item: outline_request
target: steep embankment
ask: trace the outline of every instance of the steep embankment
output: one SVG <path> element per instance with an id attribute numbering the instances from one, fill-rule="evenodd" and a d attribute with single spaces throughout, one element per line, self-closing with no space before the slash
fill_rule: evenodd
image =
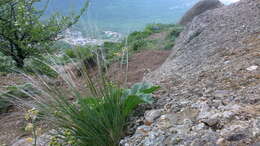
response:
<path id="1" fill-rule="evenodd" d="M 210 10 L 224 6 L 224 4 L 223 4 L 218 0 L 201 0 L 196 4 L 188 11 L 187 11 L 180 21 L 179 24 L 184 25 L 186 25 L 192 21 L 194 17 L 198 16 L 198 15 L 203 13 L 204 12 L 208 10 Z"/>
<path id="2" fill-rule="evenodd" d="M 144 125 L 138 128 L 136 132 L 132 137 L 126 138 L 121 142 L 127 145 L 145 145 L 149 146 L 166 145 L 196 145 L 200 146 L 205 145 L 260 145 L 260 0 L 242 0 L 235 4 L 208 11 L 194 18 L 192 22 L 185 28 L 178 40 L 171 55 L 165 63 L 157 70 L 146 77 L 146 80 L 162 85 L 164 91 L 160 92 L 161 96 L 157 103 L 158 109 L 146 112 Z"/>

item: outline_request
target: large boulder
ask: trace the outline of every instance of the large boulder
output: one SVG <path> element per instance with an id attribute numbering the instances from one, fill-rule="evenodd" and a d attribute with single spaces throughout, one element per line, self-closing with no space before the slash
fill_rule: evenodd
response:
<path id="1" fill-rule="evenodd" d="M 202 0 L 200 1 L 196 4 L 187 12 L 185 14 L 181 19 L 179 23 L 179 24 L 184 25 L 185 25 L 192 21 L 193 19 L 193 18 L 206 11 L 209 10 L 217 8 L 224 6 L 219 0 Z"/>
<path id="2" fill-rule="evenodd" d="M 240 0 L 240 2 L 205 12 L 194 18 L 190 24 L 186 25 L 185 29 L 180 35 L 170 57 L 166 61 L 160 68 L 146 76 L 146 80 L 162 86 L 161 90 L 156 97 L 159 97 L 157 101 L 153 106 L 160 110 L 160 115 L 153 119 L 151 123 L 139 127 L 134 135 L 126 138 L 121 143 L 126 146 L 164 146 L 181 145 L 186 146 L 223 145 L 259 145 L 260 137 L 260 20 L 260 0 Z"/>

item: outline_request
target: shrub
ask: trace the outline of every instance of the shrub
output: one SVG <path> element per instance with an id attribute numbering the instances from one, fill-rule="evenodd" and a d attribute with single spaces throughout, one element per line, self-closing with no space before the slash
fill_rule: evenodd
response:
<path id="1" fill-rule="evenodd" d="M 133 42 L 132 41 L 131 47 L 133 50 L 134 51 L 138 51 L 142 49 L 144 49 L 147 44 L 147 41 L 143 39 L 139 39 L 141 40 L 137 40 Z"/>
<path id="2" fill-rule="evenodd" d="M 40 111 L 42 111 L 44 117 L 57 127 L 58 134 L 54 135 L 53 141 L 51 142 L 53 145 L 60 141 L 64 144 L 69 144 L 80 146 L 102 146 L 106 145 L 111 146 L 118 146 L 120 140 L 124 135 L 128 117 L 129 117 L 135 108 L 142 103 L 152 103 L 152 93 L 159 88 L 147 83 L 140 83 L 135 85 L 130 89 L 124 89 L 117 86 L 106 80 L 104 76 L 101 76 L 101 83 L 97 84 L 86 74 L 87 86 L 90 92 L 86 95 L 81 93 L 77 88 L 71 86 L 64 91 L 63 89 L 51 89 L 46 92 L 50 95 L 48 99 L 39 102 Z M 76 99 L 73 103 L 67 99 L 72 99 L 71 95 Z"/>
<path id="3" fill-rule="evenodd" d="M 172 28 L 171 28 L 170 32 L 167 37 L 168 41 L 169 40 L 175 41 L 178 36 L 179 36 L 183 29 L 183 27 L 177 25 L 175 26 Z"/>
<path id="4" fill-rule="evenodd" d="M 163 50 L 171 50 L 175 44 L 175 43 L 171 41 L 172 42 L 167 42 L 164 47 Z"/>
<path id="5" fill-rule="evenodd" d="M 146 38 L 152 34 L 151 32 L 145 32 L 147 31 L 142 32 L 140 31 L 136 31 L 128 35 L 127 40 L 127 41 L 130 45 L 133 41 L 134 42 L 138 40 L 142 40 Z"/>
<path id="6" fill-rule="evenodd" d="M 120 55 L 118 55 L 122 52 L 122 48 L 124 47 L 123 43 L 109 42 L 104 42 L 104 45 L 103 46 L 105 50 L 106 55 L 106 59 L 107 58 L 109 62 L 112 62 L 119 59 L 120 57 Z"/>
<path id="7" fill-rule="evenodd" d="M 73 58 L 81 59 L 82 60 L 91 58 L 95 55 L 93 55 L 93 50 L 96 49 L 92 47 L 94 46 L 79 46 L 69 49 L 66 50 L 65 53 L 68 57 Z"/>

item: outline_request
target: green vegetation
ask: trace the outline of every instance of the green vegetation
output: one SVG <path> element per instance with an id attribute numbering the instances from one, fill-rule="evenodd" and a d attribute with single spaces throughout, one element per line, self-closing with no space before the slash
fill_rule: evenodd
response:
<path id="1" fill-rule="evenodd" d="M 174 38 L 178 37 L 178 36 L 182 30 L 182 27 L 174 24 L 150 24 L 143 30 L 145 31 L 138 32 L 134 32 L 130 34 L 127 38 L 128 46 L 134 51 L 138 51 L 144 49 L 149 49 L 153 50 L 162 49 L 169 49 L 169 45 L 170 43 L 172 48 L 174 44 L 172 41 L 176 41 L 171 38 L 175 37 Z M 158 37 L 153 38 L 149 38 L 150 36 L 161 33 L 162 33 L 162 35 Z M 168 34 L 168 37 L 163 36 L 164 32 L 167 36 Z"/>
<path id="2" fill-rule="evenodd" d="M 130 55 L 136 52 L 144 50 L 168 50 L 172 48 L 174 46 L 176 38 L 178 37 L 183 28 L 181 26 L 173 24 L 150 24 L 143 30 L 145 31 L 139 31 L 133 32 L 126 37 L 123 41 L 119 43 L 111 42 L 105 42 L 103 46 L 106 52 L 106 56 L 109 62 L 117 61 L 120 58 L 124 57 L 125 53 L 124 52 L 126 49 Z"/>
<path id="3" fill-rule="evenodd" d="M 38 91 L 35 90 L 37 89 L 34 89 L 32 84 L 28 83 L 24 83 L 26 84 L 19 85 L 15 85 L 6 87 L 7 91 L 8 92 L 4 93 L 5 95 L 11 97 L 9 98 L 16 97 L 25 98 L 29 98 L 29 95 L 33 95 L 37 93 Z"/>
<path id="4" fill-rule="evenodd" d="M 172 48 L 176 39 L 182 30 L 182 27 L 174 24 L 153 24 L 147 25 L 143 31 L 137 31 L 130 34 L 121 42 L 106 42 L 101 46 L 72 46 L 61 41 L 57 41 L 61 38 L 60 34 L 66 29 L 75 24 L 87 9 L 88 3 L 83 6 L 78 15 L 61 16 L 58 12 L 46 18 L 44 15 L 48 6 L 48 1 L 42 10 L 35 6 L 42 0 L 2 0 L 0 4 L 0 73 L 10 73 L 18 70 L 27 74 L 33 74 L 38 82 L 43 81 L 36 89 L 34 85 L 28 83 L 21 85 L 15 85 L 6 87 L 4 92 L 0 94 L 0 113 L 7 112 L 9 108 L 18 102 L 22 104 L 32 100 L 36 103 L 33 109 L 28 112 L 25 116 L 28 123 L 25 129 L 32 133 L 35 146 L 37 141 L 37 120 L 43 119 L 49 123 L 51 123 L 50 128 L 54 128 L 58 133 L 54 133 L 51 143 L 52 146 L 61 145 L 94 146 L 115 146 L 119 145 L 120 139 L 125 136 L 127 124 L 130 116 L 138 105 L 143 104 L 153 104 L 153 93 L 160 87 L 147 83 L 136 83 L 131 88 L 127 89 L 114 84 L 104 75 L 108 65 L 116 61 L 120 61 L 120 63 L 127 63 L 129 55 L 144 50 L 167 50 Z M 59 73 L 53 68 L 63 67 L 70 62 L 75 62 L 80 63 L 81 74 L 80 83 L 73 81 L 78 79 L 66 71 Z M 95 78 L 91 75 L 87 75 L 87 68 L 97 66 L 99 76 Z M 52 79 L 56 78 L 62 85 L 49 84 L 43 80 L 48 79 L 41 75 L 46 75 Z M 85 77 L 86 81 L 83 87 L 77 87 Z"/>
<path id="5" fill-rule="evenodd" d="M 17 67 L 22 68 L 24 67 L 24 60 L 32 56 L 37 56 L 43 53 L 46 53 L 52 49 L 48 46 L 57 40 L 59 36 L 58 35 L 65 30 L 70 27 L 78 21 L 80 17 L 85 11 L 88 3 L 83 7 L 78 15 L 62 16 L 57 13 L 53 14 L 49 19 L 42 21 L 42 17 L 48 5 L 48 2 L 44 8 L 40 10 L 36 8 L 37 3 L 41 0 L 5 0 L 0 2 L 0 14 L 1 12 L 0 21 L 0 52 L 5 55 L 11 57 L 15 62 Z"/>
<path id="6" fill-rule="evenodd" d="M 37 57 L 39 58 L 35 58 L 29 59 L 24 68 L 24 71 L 28 73 L 40 75 L 45 75 L 49 77 L 55 78 L 59 75 L 58 74 L 50 65 L 51 63 L 49 59 L 48 61 L 48 58 L 41 56 Z"/>
<path id="7" fill-rule="evenodd" d="M 83 59 L 83 60 L 92 58 L 94 56 L 93 53 L 94 48 L 91 46 L 76 46 L 76 47 L 69 49 L 65 50 L 65 53 L 68 57 L 73 58 Z"/>
<path id="8" fill-rule="evenodd" d="M 7 100 L 8 99 L 2 98 L 0 96 L 0 114 L 3 113 L 7 112 L 9 107 L 13 105 Z"/>
<path id="9" fill-rule="evenodd" d="M 180 26 L 168 24 L 150 24 L 142 31 L 137 31 L 130 34 L 121 42 L 106 42 L 101 46 L 71 46 L 56 40 L 57 36 L 65 29 L 76 23 L 86 8 L 85 6 L 77 17 L 62 17 L 57 14 L 53 15 L 47 22 L 41 22 L 41 16 L 45 10 L 40 11 L 33 8 L 33 4 L 38 1 L 32 0 L 18 0 L 18 3 L 13 3 L 9 0 L 0 3 L 0 10 L 4 15 L 0 16 L 0 53 L 0 72 L 10 72 L 19 69 L 27 73 L 32 73 L 42 79 L 41 74 L 53 78 L 61 77 L 67 85 L 65 89 L 55 85 L 50 85 L 44 82 L 43 85 L 47 85 L 42 89 L 36 89 L 31 84 L 27 84 L 7 87 L 5 92 L 0 95 L 0 113 L 6 112 L 11 105 L 18 100 L 29 100 L 34 99 L 41 115 L 36 115 L 54 125 L 49 126 L 59 132 L 54 134 L 51 143 L 52 146 L 61 145 L 91 146 L 95 145 L 100 146 L 106 145 L 111 146 L 118 146 L 121 138 L 125 136 L 126 129 L 129 118 L 135 109 L 140 104 L 153 104 L 152 93 L 160 87 L 147 83 L 136 83 L 129 90 L 115 85 L 106 78 L 103 70 L 107 65 L 116 61 L 123 63 L 127 63 L 128 56 L 134 53 L 144 50 L 167 50 L 172 48 L 176 39 L 182 30 Z M 53 69 L 52 65 L 65 65 L 72 62 L 77 62 L 81 63 L 80 69 L 86 69 L 81 71 L 82 79 L 85 77 L 87 85 L 79 89 L 76 85 L 70 75 L 58 73 Z M 93 79 L 86 73 L 87 68 L 97 66 L 99 73 L 98 79 Z M 36 121 L 29 118 L 29 126 L 26 127 L 33 133 L 34 143 L 36 143 L 36 130 L 34 126 Z M 5 8 L 9 8 L 9 4 L 13 4 L 10 7 L 14 10 L 14 14 L 8 11 L 4 11 Z M 28 18 L 21 19 L 28 12 Z M 11 21 L 10 26 L 5 23 Z M 17 16 L 14 20 L 13 16 Z M 11 29 L 3 29 L 9 27 Z M 40 96 L 44 93 L 44 97 Z M 55 43 L 51 46 L 46 46 Z"/>
<path id="10" fill-rule="evenodd" d="M 0 76 L 2 72 L 2 74 L 8 73 L 12 71 L 13 62 L 12 61 L 9 57 L 5 56 L 0 52 Z"/>
<path id="11" fill-rule="evenodd" d="M 42 118 L 52 123 L 54 127 L 57 127 L 57 133 L 52 137 L 51 145 L 59 145 L 60 141 L 63 145 L 70 144 L 80 146 L 105 146 L 103 145 L 115 146 L 119 145 L 119 141 L 124 135 L 128 119 L 132 112 L 139 104 L 146 103 L 152 103 L 152 93 L 160 87 L 145 83 L 140 83 L 136 84 L 130 89 L 121 88 L 106 80 L 103 74 L 100 78 L 103 80 L 98 84 L 94 81 L 85 73 L 87 82 L 88 94 L 82 94 L 77 88 L 70 86 L 67 90 L 54 88 L 46 91 L 50 96 L 47 101 L 45 100 L 38 99 L 40 112 L 44 114 Z M 74 102 L 67 100 L 73 97 L 75 98 Z"/>
<path id="12" fill-rule="evenodd" d="M 142 31 L 134 32 L 130 34 L 121 42 L 106 42 L 101 46 L 71 46 L 67 44 L 60 41 L 55 42 L 55 45 L 51 47 L 51 50 L 56 50 L 54 55 L 53 53 L 43 54 L 38 54 L 37 57 L 32 57 L 24 60 L 24 66 L 23 71 L 30 73 L 36 73 L 49 76 L 50 77 L 57 77 L 58 74 L 49 66 L 46 64 L 56 65 L 64 65 L 71 62 L 85 62 L 85 65 L 92 67 L 96 64 L 95 59 L 97 55 L 101 56 L 105 56 L 106 64 L 110 64 L 116 61 L 126 62 L 127 56 L 139 51 L 146 50 L 168 50 L 172 48 L 175 44 L 175 40 L 179 35 L 182 30 L 182 27 L 174 24 L 150 24 Z M 14 62 L 11 58 L 4 55 L 0 53 L 0 72 L 6 73 L 18 70 L 17 69 Z M 56 60 L 55 64 L 51 60 Z"/>
<path id="13" fill-rule="evenodd" d="M 129 35 L 123 43 L 127 42 L 127 46 L 130 50 L 132 52 L 148 49 L 148 50 L 152 50 L 169 49 L 169 44 L 171 44 L 171 48 L 174 44 L 175 38 L 177 38 L 182 30 L 182 27 L 174 24 L 150 24 L 143 30 L 145 31 L 137 31 L 130 34 Z M 150 36 L 158 34 L 158 37 L 153 38 Z M 105 43 L 105 48 L 107 47 Z M 163 35 L 166 34 L 166 36 Z M 160 34 L 161 32 L 161 36 Z"/>
<path id="14" fill-rule="evenodd" d="M 26 84 L 18 85 L 8 86 L 4 89 L 6 89 L 6 92 L 0 93 L 0 114 L 6 112 L 10 106 L 12 106 L 14 101 L 18 99 L 15 98 L 23 99 L 27 99 L 28 98 L 32 95 L 39 94 L 39 90 L 38 92 L 35 88 L 33 88 L 32 84 L 28 83 L 24 83 Z"/>

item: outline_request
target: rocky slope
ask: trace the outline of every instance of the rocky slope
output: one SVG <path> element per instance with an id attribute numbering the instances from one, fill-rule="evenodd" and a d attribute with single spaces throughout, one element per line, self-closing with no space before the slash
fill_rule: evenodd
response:
<path id="1" fill-rule="evenodd" d="M 192 22 L 185 28 L 178 40 L 171 55 L 161 67 L 147 76 L 146 80 L 156 83 L 161 85 L 163 90 L 160 93 L 160 97 L 156 103 L 157 109 L 146 111 L 144 125 L 138 127 L 135 134 L 122 140 L 122 144 L 128 146 L 141 146 L 190 145 L 197 146 L 208 145 L 212 146 L 217 145 L 260 145 L 260 0 L 241 0 L 240 2 L 227 6 L 208 11 L 194 18 Z"/>
<path id="2" fill-rule="evenodd" d="M 186 25 L 192 21 L 192 19 L 200 14 L 203 14 L 201 13 L 208 11 L 206 10 L 210 10 L 224 6 L 224 4 L 223 4 L 218 0 L 202 0 L 200 1 L 196 4 L 188 11 L 185 14 L 180 21 L 179 24 L 184 25 Z"/>

